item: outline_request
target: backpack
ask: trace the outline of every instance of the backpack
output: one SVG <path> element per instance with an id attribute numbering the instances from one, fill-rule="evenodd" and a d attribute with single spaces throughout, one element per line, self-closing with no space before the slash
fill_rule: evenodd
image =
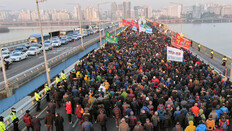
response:
<path id="1" fill-rule="evenodd" d="M 222 128 L 221 126 L 222 130 L 227 130 L 228 129 L 227 122 L 227 121 L 223 122 L 222 123 Z"/>
<path id="2" fill-rule="evenodd" d="M 214 121 L 212 120 L 207 120 L 207 123 L 208 129 L 213 129 L 214 125 Z"/>

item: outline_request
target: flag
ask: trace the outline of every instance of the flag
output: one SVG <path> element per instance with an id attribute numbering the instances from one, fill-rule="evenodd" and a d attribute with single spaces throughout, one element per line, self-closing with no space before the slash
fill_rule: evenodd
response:
<path id="1" fill-rule="evenodd" d="M 135 27 L 139 28 L 139 24 L 137 23 L 133 20 L 132 21 L 132 26 L 137 26 Z"/>
<path id="2" fill-rule="evenodd" d="M 139 27 L 139 32 L 145 32 L 146 30 L 146 28 L 144 27 L 145 26 L 140 24 Z"/>
<path id="3" fill-rule="evenodd" d="M 154 23 L 152 24 L 156 26 L 158 24 L 156 22 L 152 22 Z"/>
<path id="4" fill-rule="evenodd" d="M 123 25 L 127 25 L 127 21 L 124 19 L 122 19 L 122 23 Z"/>
<path id="5" fill-rule="evenodd" d="M 172 36 L 172 40 L 171 44 L 176 47 L 179 48 L 183 48 L 189 50 L 190 44 L 191 46 L 191 41 L 186 38 L 182 37 L 181 36 L 179 33 L 176 33 L 176 37 Z"/>
<path id="6" fill-rule="evenodd" d="M 112 35 L 112 34 L 107 31 L 106 32 L 105 40 L 110 43 L 117 44 L 118 44 L 118 38 L 117 37 Z"/>
<path id="7" fill-rule="evenodd" d="M 131 22 L 127 21 L 127 26 L 131 26 Z"/>
<path id="8" fill-rule="evenodd" d="M 127 26 L 131 26 L 131 22 L 128 21 L 124 19 L 122 19 L 122 21 L 123 25 Z"/>
<path id="9" fill-rule="evenodd" d="M 146 28 L 146 33 L 152 33 L 152 28 L 148 26 Z"/>
<path id="10" fill-rule="evenodd" d="M 132 30 L 137 31 L 137 28 L 134 24 Z"/>

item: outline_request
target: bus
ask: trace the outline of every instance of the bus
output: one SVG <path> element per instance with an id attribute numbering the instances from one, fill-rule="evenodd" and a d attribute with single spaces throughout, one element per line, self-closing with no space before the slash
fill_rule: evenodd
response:
<path id="1" fill-rule="evenodd" d="M 34 34 L 30 35 L 30 37 L 28 39 L 29 42 L 32 43 L 42 44 L 42 42 L 41 35 L 39 34 Z M 45 34 L 43 35 L 44 41 L 48 39 L 50 39 L 50 35 L 49 34 Z"/>

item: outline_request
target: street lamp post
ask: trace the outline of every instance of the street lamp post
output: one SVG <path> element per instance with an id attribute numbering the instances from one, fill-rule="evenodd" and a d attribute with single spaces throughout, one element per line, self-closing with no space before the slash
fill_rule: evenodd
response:
<path id="1" fill-rule="evenodd" d="M 100 16 L 99 3 L 98 4 L 98 9 L 99 21 L 99 27 L 100 39 L 100 48 L 102 46 L 101 33 L 101 23 Z"/>
<path id="2" fill-rule="evenodd" d="M 45 67 L 47 78 L 47 84 L 50 85 L 51 83 L 50 76 L 49 71 L 50 73 L 50 70 L 48 66 L 47 58 L 44 44 L 43 31 L 42 29 L 41 18 L 39 10 L 39 2 L 43 2 L 44 0 L 39 1 L 37 0 L 36 1 L 37 11 L 39 23 L 41 36 L 43 51 L 44 59 L 45 63 Z"/>
<path id="3" fill-rule="evenodd" d="M 82 34 L 82 28 L 81 17 L 80 13 L 81 15 L 81 9 L 77 12 L 79 12 L 78 16 L 79 18 L 79 22 L 80 30 L 79 31 L 81 35 L 81 45 L 84 49 L 83 39 Z"/>
<path id="4" fill-rule="evenodd" d="M 11 94 L 9 91 L 9 88 L 7 79 L 5 69 L 4 61 L 2 55 L 2 49 L 0 49 L 0 52 L 1 64 L 3 74 L 5 85 L 5 90 L 8 98 L 9 97 L 11 96 Z"/>

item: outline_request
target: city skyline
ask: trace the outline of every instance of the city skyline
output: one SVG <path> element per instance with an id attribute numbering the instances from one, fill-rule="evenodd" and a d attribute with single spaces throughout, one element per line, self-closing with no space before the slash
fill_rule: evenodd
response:
<path id="1" fill-rule="evenodd" d="M 202 4 L 208 3 L 223 4 L 228 4 L 232 5 L 232 1 L 230 0 L 187 0 L 189 1 L 183 0 L 164 0 L 166 1 L 158 0 L 154 1 L 148 0 L 128 0 L 131 2 L 131 6 L 137 6 L 135 5 L 146 6 L 150 6 L 154 9 L 160 9 L 165 6 L 169 6 L 172 3 L 179 3 L 183 5 L 184 6 L 189 6 L 197 3 Z M 72 6 L 76 4 L 80 4 L 80 6 L 84 8 L 88 6 L 93 6 L 95 9 L 97 6 L 98 1 L 96 0 L 85 0 L 84 2 L 81 0 L 64 0 L 66 1 L 60 0 L 47 0 L 42 4 L 40 4 L 40 8 L 43 9 L 60 9 L 64 8 L 70 10 L 72 10 Z M 28 10 L 33 10 L 36 8 L 35 5 L 35 0 L 27 1 L 29 0 L 21 0 L 21 1 L 16 3 L 15 0 L 4 0 L 0 1 L 0 10 L 20 10 L 24 9 L 25 10 L 30 9 Z M 122 2 L 126 0 L 104 0 L 106 1 L 101 0 L 101 2 L 116 2 L 117 4 Z M 107 5 L 103 5 L 101 6 L 105 9 L 109 9 L 110 8 L 110 4 L 105 4 Z"/>

